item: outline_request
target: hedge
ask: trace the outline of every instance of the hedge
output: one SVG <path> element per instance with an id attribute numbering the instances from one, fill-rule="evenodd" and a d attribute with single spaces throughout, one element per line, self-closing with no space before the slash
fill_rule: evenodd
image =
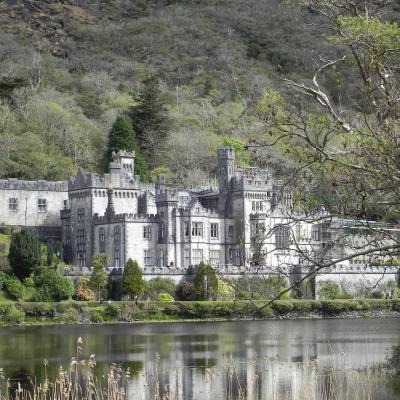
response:
<path id="1" fill-rule="evenodd" d="M 281 300 L 259 310 L 266 302 L 228 301 L 197 301 L 191 302 L 187 301 L 167 302 L 140 302 L 136 305 L 132 302 L 114 302 L 102 304 L 92 301 L 88 302 L 66 301 L 57 303 L 37 302 L 16 302 L 0 303 L 0 324 L 11 323 L 71 323 L 131 322 L 140 320 L 189 319 L 195 320 L 208 319 L 246 319 L 280 317 L 284 316 L 293 317 L 305 317 L 315 314 L 327 317 L 355 311 L 363 312 L 384 310 L 400 312 L 400 299 L 369 299 L 365 300 Z"/>

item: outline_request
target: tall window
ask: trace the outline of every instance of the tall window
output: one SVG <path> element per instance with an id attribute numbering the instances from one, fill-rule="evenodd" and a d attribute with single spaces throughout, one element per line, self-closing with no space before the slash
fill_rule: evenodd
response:
<path id="1" fill-rule="evenodd" d="M 312 228 L 311 234 L 312 240 L 316 241 L 320 241 L 321 239 L 321 226 L 317 224 L 318 225 L 313 225 Z"/>
<path id="2" fill-rule="evenodd" d="M 78 266 L 81 267 L 85 267 L 86 265 L 86 252 L 85 250 L 81 250 L 77 252 L 78 258 Z"/>
<path id="3" fill-rule="evenodd" d="M 86 239 L 85 230 L 83 229 L 78 229 L 77 231 L 76 240 L 77 244 L 84 244 L 86 243 Z"/>
<path id="4" fill-rule="evenodd" d="M 71 223 L 70 219 L 67 219 L 65 223 L 65 228 L 66 232 L 70 232 L 71 230 Z"/>
<path id="5" fill-rule="evenodd" d="M 193 264 L 196 265 L 200 264 L 203 260 L 203 250 L 201 249 L 193 249 L 192 252 Z"/>
<path id="6" fill-rule="evenodd" d="M 192 222 L 192 236 L 196 236 L 201 237 L 203 236 L 203 223 L 201 222 Z"/>
<path id="7" fill-rule="evenodd" d="M 84 220 L 85 210 L 84 208 L 79 208 L 77 211 L 77 219 L 78 221 L 82 221 Z"/>
<path id="8" fill-rule="evenodd" d="M 99 243 L 104 243 L 105 241 L 105 230 L 104 228 L 100 228 L 99 231 Z"/>
<path id="9" fill-rule="evenodd" d="M 184 252 L 184 264 L 186 268 L 190 266 L 191 262 L 190 253 L 190 249 L 185 249 Z"/>
<path id="10" fill-rule="evenodd" d="M 152 251 L 150 250 L 144 250 L 144 266 L 152 266 Z"/>
<path id="11" fill-rule="evenodd" d="M 210 230 L 211 238 L 216 239 L 219 237 L 218 223 L 211 223 L 211 228 Z"/>
<path id="12" fill-rule="evenodd" d="M 233 239 L 234 235 L 234 227 L 233 225 L 229 225 L 228 228 L 228 237 L 231 239 Z"/>
<path id="13" fill-rule="evenodd" d="M 114 242 L 120 242 L 121 235 L 120 226 L 118 225 L 116 226 L 114 226 Z"/>
<path id="14" fill-rule="evenodd" d="M 115 268 L 119 268 L 120 266 L 120 249 L 116 248 L 114 251 L 114 266 Z"/>
<path id="15" fill-rule="evenodd" d="M 164 228 L 164 224 L 165 223 L 161 222 L 159 228 L 159 238 L 160 240 L 164 239 L 164 235 L 165 233 Z"/>
<path id="16" fill-rule="evenodd" d="M 210 264 L 213 266 L 219 265 L 220 263 L 220 254 L 221 254 L 220 250 L 211 250 L 210 253 Z"/>
<path id="17" fill-rule="evenodd" d="M 285 249 L 290 247 L 290 227 L 283 225 L 278 225 L 275 230 L 275 244 L 277 249 Z"/>
<path id="18" fill-rule="evenodd" d="M 39 198 L 38 201 L 38 212 L 41 213 L 46 213 L 47 211 L 47 200 L 43 198 Z"/>
<path id="19" fill-rule="evenodd" d="M 189 226 L 189 222 L 184 222 L 184 235 L 185 237 L 189 237 L 190 235 Z"/>
<path id="20" fill-rule="evenodd" d="M 164 251 L 162 250 L 160 250 L 159 261 L 160 267 L 164 267 L 165 265 L 165 260 Z"/>
<path id="21" fill-rule="evenodd" d="M 152 237 L 152 227 L 150 226 L 144 226 L 143 229 L 143 238 L 146 239 L 150 240 Z"/>
<path id="22" fill-rule="evenodd" d="M 12 212 L 17 212 L 18 210 L 18 199 L 16 198 L 9 198 L 8 207 L 9 211 Z"/>

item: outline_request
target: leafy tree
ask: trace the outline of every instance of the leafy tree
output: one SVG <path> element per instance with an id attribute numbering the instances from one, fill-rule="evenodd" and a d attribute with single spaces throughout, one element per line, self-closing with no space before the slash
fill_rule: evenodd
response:
<path id="1" fill-rule="evenodd" d="M 122 280 L 122 288 L 123 294 L 128 295 L 131 299 L 134 298 L 136 303 L 137 303 L 139 296 L 144 293 L 146 283 L 142 277 L 142 271 L 139 266 L 137 262 L 132 260 L 133 259 L 128 259 L 127 263 L 124 270 Z"/>
<path id="2" fill-rule="evenodd" d="M 119 115 L 116 119 L 109 133 L 107 148 L 104 159 L 104 170 L 107 172 L 108 164 L 111 160 L 112 152 L 117 152 L 120 150 L 131 151 L 135 151 L 135 174 L 140 176 L 142 181 L 146 181 L 148 178 L 148 166 L 141 152 L 137 142 L 130 118 L 124 115 Z"/>
<path id="3" fill-rule="evenodd" d="M 24 287 L 20 280 L 19 280 L 14 276 L 8 276 L 4 284 L 4 288 L 6 292 L 9 296 L 10 297 L 15 300 L 21 300 L 24 291 Z"/>
<path id="4" fill-rule="evenodd" d="M 102 292 L 104 292 L 107 287 L 108 283 L 108 278 L 105 269 L 109 261 L 109 259 L 107 255 L 103 253 L 100 253 L 93 257 L 92 263 L 92 267 L 93 271 L 90 280 L 90 285 L 93 289 L 97 291 L 97 298 L 100 302 L 102 296 Z"/>
<path id="5" fill-rule="evenodd" d="M 156 160 L 156 155 L 167 139 L 171 126 L 171 122 L 167 114 L 168 112 L 160 91 L 158 78 L 154 76 L 150 76 L 143 81 L 143 89 L 139 96 L 137 105 L 132 108 L 131 115 L 134 127 L 139 143 L 140 148 L 145 156 L 150 166 L 155 168 Z"/>
<path id="6" fill-rule="evenodd" d="M 211 266 L 201 262 L 198 267 L 196 271 L 195 277 L 193 283 L 193 295 L 194 299 L 199 300 L 208 300 L 215 299 L 218 293 L 218 279 L 216 271 Z"/>
<path id="7" fill-rule="evenodd" d="M 10 265 L 14 273 L 19 279 L 23 279 L 30 275 L 40 264 L 41 260 L 40 245 L 39 241 L 35 235 L 33 235 L 32 231 L 28 229 L 24 229 L 19 232 L 12 234 L 9 252 L 9 259 Z"/>
<path id="8" fill-rule="evenodd" d="M 157 277 L 159 278 L 154 278 L 146 282 L 146 287 L 144 293 L 144 297 L 148 297 L 152 300 L 156 300 L 161 293 L 166 293 L 174 297 L 176 290 L 176 285 L 172 279 L 168 278 L 163 278 Z"/>
<path id="9" fill-rule="evenodd" d="M 76 280 L 75 285 L 75 295 L 77 300 L 82 301 L 94 300 L 95 296 L 94 292 L 90 289 L 90 279 L 87 277 L 81 276 Z"/>
<path id="10" fill-rule="evenodd" d="M 64 277 L 53 268 L 43 267 L 33 276 L 35 291 L 35 293 L 33 297 L 35 301 L 58 301 L 70 299 L 74 295 L 75 291 L 73 283 L 68 277 Z"/>

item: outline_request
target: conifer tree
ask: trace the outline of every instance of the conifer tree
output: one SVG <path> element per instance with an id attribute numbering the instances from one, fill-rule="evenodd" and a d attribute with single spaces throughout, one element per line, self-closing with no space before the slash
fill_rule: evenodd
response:
<path id="1" fill-rule="evenodd" d="M 162 146 L 168 136 L 171 126 L 171 122 L 168 116 L 168 111 L 160 90 L 158 78 L 154 76 L 150 76 L 143 81 L 143 89 L 139 96 L 137 105 L 132 110 L 131 115 L 135 129 L 140 148 L 150 166 L 154 168 L 156 164 L 156 156 L 158 151 Z"/>
<path id="2" fill-rule="evenodd" d="M 29 276 L 36 268 L 40 266 L 41 259 L 40 246 L 40 242 L 30 229 L 24 229 L 19 232 L 13 234 L 11 240 L 8 258 L 11 267 L 15 275 L 21 280 Z"/>
<path id="3" fill-rule="evenodd" d="M 148 177 L 148 167 L 138 144 L 130 118 L 125 115 L 119 115 L 116 119 L 109 133 L 107 150 L 106 151 L 103 162 L 105 171 L 107 172 L 108 164 L 111 160 L 112 152 L 117 152 L 120 150 L 135 152 L 135 175 L 139 175 L 142 181 L 147 181 Z"/>
<path id="4" fill-rule="evenodd" d="M 131 299 L 135 299 L 136 304 L 139 297 L 144 292 L 145 288 L 145 282 L 142 277 L 142 271 L 139 266 L 137 262 L 132 260 L 133 259 L 128 259 L 127 263 L 125 267 L 122 279 L 122 286 L 123 294 L 129 295 Z"/>

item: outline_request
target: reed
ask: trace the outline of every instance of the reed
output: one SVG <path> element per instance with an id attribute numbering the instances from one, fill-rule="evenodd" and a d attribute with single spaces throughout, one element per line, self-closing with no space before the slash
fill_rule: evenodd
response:
<path id="1" fill-rule="evenodd" d="M 202 370 L 204 391 L 202 399 L 247 400 L 379 400 L 385 399 L 389 389 L 390 372 L 382 365 L 361 370 L 338 370 L 320 367 L 316 361 L 284 363 L 275 358 L 258 359 L 255 353 L 254 358 L 242 363 L 230 356 L 224 357 L 219 364 Z M 96 374 L 96 362 L 94 354 L 84 359 L 82 355 L 83 341 L 78 337 L 75 353 L 67 369 L 60 366 L 56 379 L 50 380 L 47 374 L 48 362 L 44 361 L 44 380 L 39 383 L 35 381 L 17 382 L 5 378 L 0 368 L 0 379 L 6 383 L 2 393 L 0 384 L 0 400 L 156 400 L 165 400 L 186 399 L 183 388 L 176 386 L 177 381 L 171 380 L 166 384 L 162 376 L 164 372 L 160 365 L 160 355 L 157 354 L 150 370 L 143 370 L 141 374 L 142 390 L 129 392 L 128 385 L 135 379 L 128 370 L 115 363 L 109 366 L 107 371 L 100 379 Z M 284 376 L 291 378 L 282 382 Z M 281 374 L 283 369 L 287 374 Z M 168 372 L 175 369 L 171 367 Z M 176 377 L 178 372 L 175 367 Z"/>

